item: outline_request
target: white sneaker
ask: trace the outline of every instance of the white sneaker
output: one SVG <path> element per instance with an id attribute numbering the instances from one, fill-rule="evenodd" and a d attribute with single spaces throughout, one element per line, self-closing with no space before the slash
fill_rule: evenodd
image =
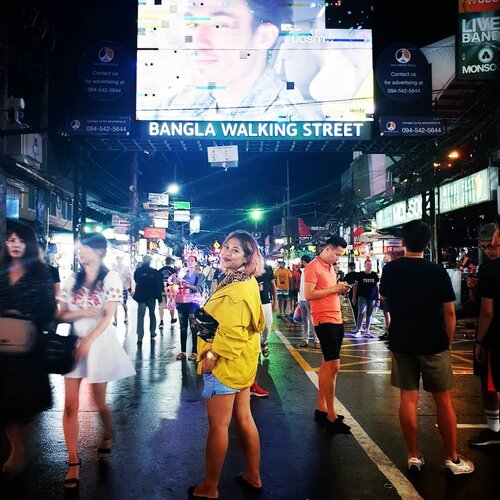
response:
<path id="1" fill-rule="evenodd" d="M 416 470 L 420 471 L 421 469 L 425 464 L 425 460 L 423 456 L 420 456 L 420 458 L 414 457 L 409 458 L 407 462 L 408 466 L 409 471 Z"/>
<path id="2" fill-rule="evenodd" d="M 459 456 L 459 462 L 455 463 L 451 460 L 445 460 L 445 469 L 453 474 L 453 475 L 466 474 L 472 473 L 474 471 L 474 467 L 473 462 L 465 459 Z"/>

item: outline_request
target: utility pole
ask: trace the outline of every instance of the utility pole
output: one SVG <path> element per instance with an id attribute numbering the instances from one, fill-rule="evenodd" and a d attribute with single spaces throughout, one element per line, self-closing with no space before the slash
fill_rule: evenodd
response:
<path id="1" fill-rule="evenodd" d="M 49 210 L 50 194 L 46 187 L 38 185 L 36 189 L 36 226 L 37 239 L 40 244 L 45 250 L 49 231 Z M 39 123 L 41 130 L 48 130 L 48 124 L 49 88 L 49 54 L 48 49 L 40 48 L 43 53 L 42 69 L 43 73 L 43 77 L 41 91 L 41 117 Z M 48 171 L 49 153 L 48 149 L 49 147 L 48 134 L 43 132 L 42 139 L 42 161 L 41 170 L 44 174 Z"/>
<path id="2" fill-rule="evenodd" d="M 130 169 L 130 175 L 131 181 L 130 188 L 130 206 L 132 214 L 132 222 L 130 226 L 130 263 L 132 268 L 134 269 L 136 265 L 137 255 L 137 245 L 139 225 L 138 216 L 138 157 L 137 153 L 133 153 Z"/>
<path id="3" fill-rule="evenodd" d="M 79 236 L 80 210 L 80 167 L 79 150 L 74 164 L 73 177 L 73 188 L 74 192 L 73 197 L 73 216 L 72 220 L 73 238 L 74 251 L 73 260 L 73 271 L 77 271 L 78 263 L 77 244 Z"/>

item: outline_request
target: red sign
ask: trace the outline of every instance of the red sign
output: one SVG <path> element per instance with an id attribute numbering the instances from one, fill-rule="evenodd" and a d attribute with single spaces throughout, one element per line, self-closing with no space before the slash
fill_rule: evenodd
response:
<path id="1" fill-rule="evenodd" d="M 304 222 L 302 218 L 300 218 L 298 219 L 299 231 L 299 237 L 309 237 L 311 236 L 310 227 L 307 226 Z"/>
<path id="2" fill-rule="evenodd" d="M 165 239 L 166 233 L 166 232 L 165 228 L 150 227 L 146 227 L 144 230 L 144 236 L 146 239 L 161 240 Z"/>
<path id="3" fill-rule="evenodd" d="M 384 240 L 384 253 L 387 253 L 393 256 L 400 256 L 404 255 L 404 249 L 402 245 L 402 240 L 400 239 L 387 239 L 389 240 Z"/>

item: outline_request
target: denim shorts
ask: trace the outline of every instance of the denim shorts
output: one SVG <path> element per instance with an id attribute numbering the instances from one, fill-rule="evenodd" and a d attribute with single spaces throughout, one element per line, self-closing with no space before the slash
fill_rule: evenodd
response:
<path id="1" fill-rule="evenodd" d="M 223 395 L 234 394 L 240 392 L 240 390 L 231 388 L 227 386 L 222 383 L 211 373 L 204 373 L 203 375 L 204 385 L 203 396 L 205 399 L 209 399 L 214 396 L 219 395 Z"/>

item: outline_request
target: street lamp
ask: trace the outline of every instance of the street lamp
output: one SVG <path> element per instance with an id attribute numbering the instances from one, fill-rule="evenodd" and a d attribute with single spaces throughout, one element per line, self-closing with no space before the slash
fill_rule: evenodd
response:
<path id="1" fill-rule="evenodd" d="M 180 189 L 179 185 L 176 183 L 172 183 L 167 186 L 166 192 L 171 195 L 175 195 L 179 193 Z"/>
<path id="2" fill-rule="evenodd" d="M 253 209 L 252 208 L 250 215 L 251 219 L 253 219 L 255 223 L 255 229 L 257 232 L 258 223 L 262 218 L 263 217 L 263 213 L 261 209 L 257 208 Z"/>

